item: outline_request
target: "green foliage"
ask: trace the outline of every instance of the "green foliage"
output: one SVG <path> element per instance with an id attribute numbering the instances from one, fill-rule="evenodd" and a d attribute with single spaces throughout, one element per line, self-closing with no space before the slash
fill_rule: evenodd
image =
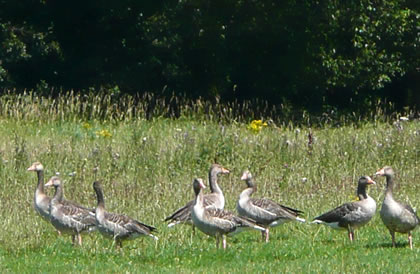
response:
<path id="1" fill-rule="evenodd" d="M 324 104 L 349 107 L 382 97 L 399 98 L 401 105 L 414 104 L 418 98 L 415 93 L 419 59 L 418 21 L 419 15 L 415 0 L 374 1 L 370 0 L 346 1 L 279 1 L 268 0 L 251 2 L 247 1 L 134 1 L 130 0 L 86 3 L 80 0 L 70 2 L 56 1 L 6 1 L 0 2 L 0 40 L 3 49 L 0 53 L 0 80 L 3 86 L 23 88 L 55 87 L 54 93 L 58 93 L 60 88 L 81 90 L 117 88 L 123 94 L 159 92 L 166 96 L 176 93 L 194 97 L 216 97 L 226 100 L 257 98 L 269 99 L 272 104 L 287 102 L 313 110 L 321 110 Z"/>

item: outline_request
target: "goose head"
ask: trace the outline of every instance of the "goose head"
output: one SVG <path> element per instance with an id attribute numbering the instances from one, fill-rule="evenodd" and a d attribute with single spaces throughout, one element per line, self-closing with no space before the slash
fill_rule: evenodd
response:
<path id="1" fill-rule="evenodd" d="M 252 181 L 253 178 L 251 172 L 249 170 L 245 170 L 242 175 L 241 178 L 242 181 L 245 181 L 248 187 L 254 187 L 254 185 Z"/>
<path id="2" fill-rule="evenodd" d="M 394 174 L 394 172 L 392 168 L 393 167 L 387 166 L 384 167 L 378 170 L 375 174 L 377 176 L 393 176 Z"/>
<path id="3" fill-rule="evenodd" d="M 57 186 L 61 185 L 61 180 L 58 176 L 55 176 L 51 177 L 49 181 L 44 185 L 47 187 L 53 186 L 55 187 L 59 187 Z"/>
<path id="4" fill-rule="evenodd" d="M 193 188 L 196 195 L 198 195 L 200 193 L 201 189 L 203 189 L 207 187 L 204 184 L 203 179 L 199 178 L 195 178 L 193 181 Z"/>
<path id="5" fill-rule="evenodd" d="M 225 168 L 218 164 L 212 164 L 211 169 L 210 167 L 211 173 L 222 174 L 229 174 L 230 172 L 229 170 Z"/>
<path id="6" fill-rule="evenodd" d="M 44 169 L 43 165 L 39 162 L 35 162 L 26 170 L 29 171 L 42 171 Z"/>
<path id="7" fill-rule="evenodd" d="M 363 186 L 369 185 L 376 184 L 376 182 L 372 180 L 370 176 L 364 176 L 360 177 L 360 178 L 358 182 L 359 185 L 365 185 Z"/>

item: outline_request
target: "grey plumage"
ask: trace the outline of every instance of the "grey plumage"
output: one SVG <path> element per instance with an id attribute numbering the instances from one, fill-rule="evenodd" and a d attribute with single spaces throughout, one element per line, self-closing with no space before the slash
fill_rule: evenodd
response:
<path id="1" fill-rule="evenodd" d="M 55 194 L 50 202 L 49 211 L 51 222 L 56 229 L 62 233 L 71 235 L 73 244 L 76 244 L 76 238 L 79 245 L 83 244 L 82 243 L 81 232 L 89 232 L 95 230 L 96 226 L 96 222 L 94 212 L 82 206 L 70 201 L 64 200 L 63 195 L 63 187 L 60 178 L 54 175 L 47 183 L 46 186 L 54 186 L 55 190 Z"/>
<path id="2" fill-rule="evenodd" d="M 250 228 L 262 231 L 266 231 L 264 227 L 258 226 L 254 221 L 245 218 L 239 217 L 228 211 L 220 209 L 210 208 L 204 208 L 202 189 L 205 188 L 202 179 L 196 178 L 193 182 L 193 186 L 196 197 L 194 206 L 191 214 L 193 223 L 199 230 L 208 235 L 216 237 L 216 245 L 218 248 L 220 239 L 222 237 L 223 244 L 223 248 L 226 248 L 226 235 L 232 235 Z"/>
<path id="3" fill-rule="evenodd" d="M 97 198 L 98 203 L 95 212 L 96 224 L 98 229 L 100 233 L 106 237 L 111 238 L 117 243 L 117 247 L 121 248 L 123 240 L 128 240 L 136 238 L 140 236 L 147 236 L 151 237 L 156 240 L 159 240 L 156 236 L 152 234 L 153 231 L 157 231 L 155 227 L 145 224 L 125 215 L 113 213 L 106 212 L 102 188 L 100 182 L 94 182 L 93 185 Z"/>
<path id="4" fill-rule="evenodd" d="M 354 229 L 364 225 L 369 222 L 376 212 L 376 203 L 366 192 L 367 185 L 376 183 L 368 176 L 362 176 L 358 182 L 358 186 L 357 193 L 359 200 L 354 202 L 344 204 L 315 218 L 314 219 L 313 223 L 325 224 L 335 229 L 347 229 L 350 241 L 353 241 L 354 235 Z"/>
<path id="5" fill-rule="evenodd" d="M 394 185 L 393 180 L 394 172 L 392 168 L 388 166 L 386 166 L 376 172 L 376 175 L 382 176 L 386 176 L 386 188 L 384 200 L 382 206 L 380 213 L 381 218 L 384 224 L 388 229 L 391 235 L 392 239 L 392 244 L 395 248 L 395 232 L 401 233 L 408 234 L 408 239 L 410 248 L 413 249 L 412 236 L 411 230 L 414 230 L 419 223 L 419 218 L 416 213 L 412 207 L 406 204 L 401 203 L 397 201 L 393 198 L 393 187 Z"/>
<path id="6" fill-rule="evenodd" d="M 209 171 L 209 181 L 211 192 L 212 193 L 204 195 L 204 207 L 223 209 L 225 202 L 223 193 L 219 186 L 217 182 L 217 178 L 219 174 L 228 174 L 230 171 L 218 164 L 212 164 Z M 178 224 L 187 224 L 192 225 L 191 212 L 195 202 L 195 200 L 191 200 L 184 206 L 175 211 L 173 214 L 164 219 L 164 221 L 170 221 L 167 227 L 171 227 Z"/>
<path id="7" fill-rule="evenodd" d="M 253 220 L 258 224 L 266 228 L 266 230 L 262 235 L 267 243 L 269 239 L 269 227 L 277 226 L 290 221 L 297 221 L 304 222 L 306 221 L 298 216 L 302 213 L 302 211 L 278 204 L 278 203 L 266 198 L 251 198 L 251 196 L 256 190 L 256 185 L 254 184 L 252 175 L 249 171 L 245 171 L 240 179 L 246 181 L 247 187 L 240 195 L 237 204 L 237 211 L 240 216 L 245 216 Z"/>
<path id="8" fill-rule="evenodd" d="M 45 194 L 44 189 L 44 169 L 43 165 L 39 162 L 35 162 L 26 170 L 31 171 L 36 171 L 38 180 L 34 195 L 34 208 L 39 215 L 45 220 L 49 222 L 50 222 L 49 207 L 50 201 L 51 199 Z"/>

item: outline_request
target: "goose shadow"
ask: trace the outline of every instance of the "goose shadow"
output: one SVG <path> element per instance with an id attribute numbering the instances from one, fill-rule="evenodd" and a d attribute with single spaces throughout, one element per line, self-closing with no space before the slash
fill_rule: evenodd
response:
<path id="1" fill-rule="evenodd" d="M 391 241 L 390 243 L 370 243 L 365 245 L 365 248 L 393 248 Z M 409 244 L 405 242 L 397 242 L 395 248 L 405 248 L 410 245 Z"/>

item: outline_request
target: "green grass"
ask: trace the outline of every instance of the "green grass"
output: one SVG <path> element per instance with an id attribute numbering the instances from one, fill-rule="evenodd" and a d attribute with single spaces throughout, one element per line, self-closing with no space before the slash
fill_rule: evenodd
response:
<path id="1" fill-rule="evenodd" d="M 227 251 L 215 249 L 215 240 L 199 232 L 192 236 L 190 227 L 178 226 L 169 230 L 161 220 L 193 197 L 192 184 L 193 177 L 206 177 L 211 163 L 217 162 L 230 169 L 232 174 L 220 176 L 220 184 L 225 194 L 228 209 L 234 210 L 239 194 L 246 185 L 239 180 L 242 171 L 249 168 L 255 176 L 258 189 L 255 197 L 267 197 L 304 211 L 304 217 L 310 219 L 329 209 L 354 198 L 357 181 L 361 175 L 371 175 L 382 166 L 391 165 L 397 173 L 395 195 L 398 199 L 420 208 L 419 150 L 420 122 L 414 119 L 401 123 L 404 128 L 398 129 L 393 123 L 393 118 L 363 120 L 353 123 L 338 119 L 310 129 L 287 121 L 276 121 L 258 133 L 252 133 L 240 119 L 230 121 L 185 115 L 178 119 L 164 118 L 160 115 L 146 121 L 142 113 L 122 119 L 111 118 L 123 116 L 105 111 L 105 117 L 93 116 L 89 119 L 72 111 L 82 106 L 75 100 L 65 107 L 64 103 L 54 111 L 50 101 L 34 100 L 19 104 L 15 99 L 9 101 L 1 97 L 0 137 L 0 272 L 211 272 L 385 272 L 417 272 L 420 266 L 420 232 L 414 231 L 414 251 L 407 248 L 407 235 L 398 235 L 398 248 L 390 248 L 391 239 L 377 214 L 368 225 L 356 231 L 356 241 L 350 245 L 345 232 L 334 231 L 322 226 L 292 223 L 273 229 L 270 244 L 262 243 L 259 232 L 248 231 L 229 239 Z M 46 180 L 58 172 L 65 182 L 65 197 L 91 207 L 96 205 L 92 184 L 96 178 L 103 182 L 107 210 L 126 214 L 158 228 L 159 242 L 144 238 L 125 243 L 123 253 L 112 247 L 112 242 L 97 234 L 85 235 L 83 248 L 73 248 L 69 237 L 58 237 L 52 226 L 37 216 L 32 206 L 37 174 L 25 170 L 35 161 L 41 161 L 46 169 Z M 378 185 L 371 188 L 368 193 L 377 201 L 379 209 L 383 198 L 384 178 L 376 178 Z M 314 144 L 309 149 L 307 134 L 311 130 L 314 137 Z M 98 134 L 102 129 L 112 133 L 110 138 Z M 62 97 L 55 102 L 65 102 Z"/>

